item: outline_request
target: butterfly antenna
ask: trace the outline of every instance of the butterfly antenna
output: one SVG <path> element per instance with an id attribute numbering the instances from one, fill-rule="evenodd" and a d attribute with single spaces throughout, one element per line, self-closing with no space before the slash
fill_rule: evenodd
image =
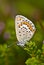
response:
<path id="1" fill-rule="evenodd" d="M 9 48 L 15 44 L 16 43 L 18 42 L 15 42 L 15 43 L 8 45 L 7 44 L 7 48 Z"/>

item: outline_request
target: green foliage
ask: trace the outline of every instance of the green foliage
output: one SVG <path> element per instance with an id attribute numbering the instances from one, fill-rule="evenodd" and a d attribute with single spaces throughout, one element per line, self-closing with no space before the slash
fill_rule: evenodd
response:
<path id="1" fill-rule="evenodd" d="M 28 65 L 41 65 L 39 60 L 34 57 L 30 58 L 26 61 L 26 63 Z"/>
<path id="2" fill-rule="evenodd" d="M 31 42 L 26 43 L 26 47 L 23 49 L 26 50 L 29 55 L 31 55 L 31 59 L 30 57 L 26 62 L 26 65 L 40 65 L 44 64 L 44 43 L 41 47 L 41 49 L 39 49 L 37 44 L 35 42 L 29 41 Z"/>

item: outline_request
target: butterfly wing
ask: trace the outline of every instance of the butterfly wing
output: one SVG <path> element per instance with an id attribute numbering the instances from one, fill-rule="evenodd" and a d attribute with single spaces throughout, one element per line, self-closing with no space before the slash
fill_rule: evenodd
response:
<path id="1" fill-rule="evenodd" d="M 19 45 L 24 46 L 25 42 L 29 41 L 32 37 L 34 34 L 35 30 L 36 30 L 34 25 L 30 20 L 25 17 L 21 15 L 17 15 L 15 19 L 15 24 L 16 34 L 17 38 L 20 43 Z"/>

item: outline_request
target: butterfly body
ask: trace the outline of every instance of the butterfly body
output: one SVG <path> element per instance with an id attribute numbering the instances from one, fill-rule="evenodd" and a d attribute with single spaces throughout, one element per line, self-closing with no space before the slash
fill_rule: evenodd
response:
<path id="1" fill-rule="evenodd" d="M 15 26 L 17 39 L 20 43 L 18 43 L 18 45 L 23 46 L 24 46 L 26 42 L 30 40 L 34 34 L 36 29 L 35 28 L 34 24 L 28 19 L 25 17 L 21 15 L 17 15 L 15 19 Z"/>

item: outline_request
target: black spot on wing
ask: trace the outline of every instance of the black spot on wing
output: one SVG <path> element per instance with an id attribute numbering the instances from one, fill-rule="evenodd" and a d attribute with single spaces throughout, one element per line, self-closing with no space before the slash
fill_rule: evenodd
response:
<path id="1" fill-rule="evenodd" d="M 20 30 L 19 33 L 21 33 Z"/>
<path id="2" fill-rule="evenodd" d="M 27 19 L 26 22 L 28 21 Z"/>
<path id="3" fill-rule="evenodd" d="M 29 32 L 30 34 L 30 31 Z"/>
<path id="4" fill-rule="evenodd" d="M 21 36 L 20 34 L 19 36 Z"/>
<path id="5" fill-rule="evenodd" d="M 29 35 L 31 36 L 31 32 Z"/>
<path id="6" fill-rule="evenodd" d="M 28 32 L 27 30 L 26 32 Z"/>
<path id="7" fill-rule="evenodd" d="M 22 21 L 24 21 L 23 19 Z"/>

